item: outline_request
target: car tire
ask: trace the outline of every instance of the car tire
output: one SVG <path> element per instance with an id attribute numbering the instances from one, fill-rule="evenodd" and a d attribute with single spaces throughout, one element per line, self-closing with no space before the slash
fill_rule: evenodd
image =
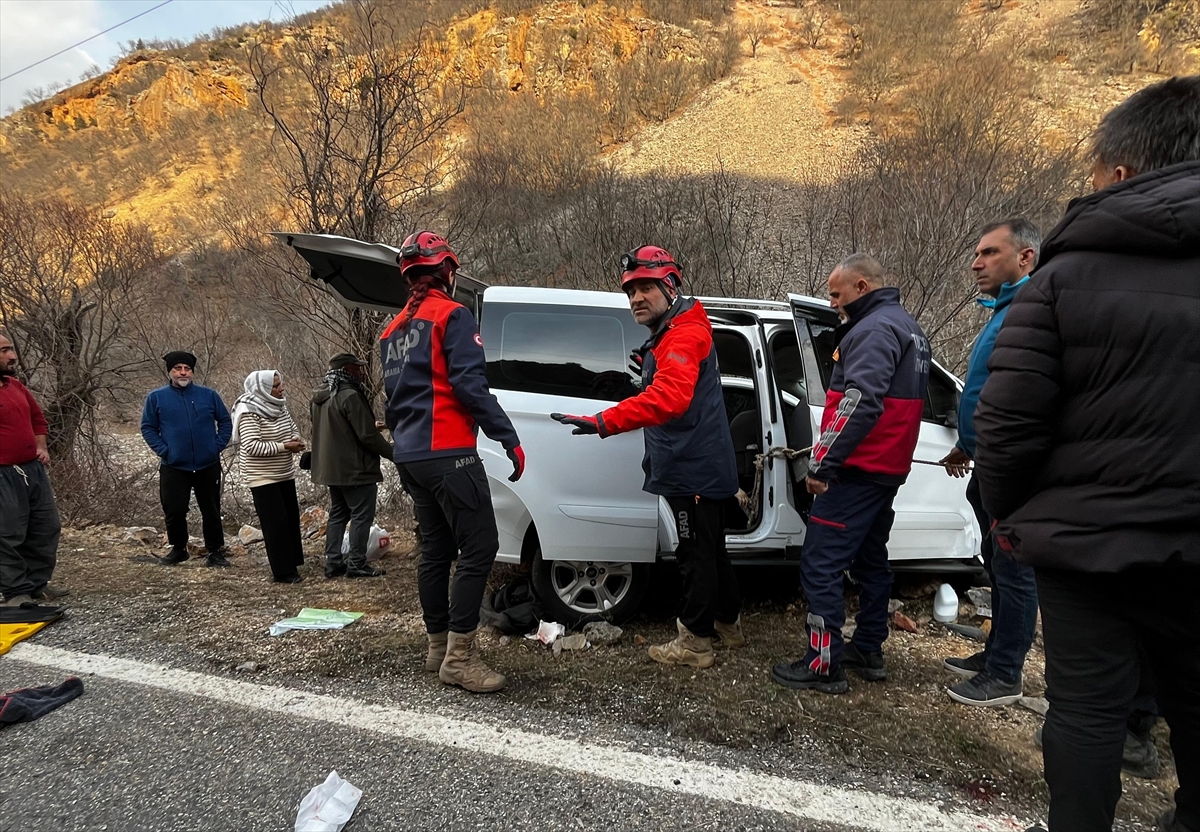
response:
<path id="1" fill-rule="evenodd" d="M 587 622 L 603 620 L 618 625 L 628 621 L 639 609 L 648 591 L 651 578 L 650 563 L 544 560 L 539 546 L 534 552 L 532 573 L 533 583 L 548 619 L 573 628 Z"/>

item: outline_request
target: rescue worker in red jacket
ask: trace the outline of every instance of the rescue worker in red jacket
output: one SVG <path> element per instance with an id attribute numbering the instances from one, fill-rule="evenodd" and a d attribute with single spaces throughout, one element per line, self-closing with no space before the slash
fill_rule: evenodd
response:
<path id="1" fill-rule="evenodd" d="M 801 557 L 801 581 L 808 603 L 808 649 L 802 660 L 773 667 L 772 680 L 784 686 L 835 694 L 847 691 L 846 668 L 873 682 L 887 678 L 881 646 L 888 636 L 888 601 L 892 580 L 887 544 L 894 517 L 892 501 L 911 469 L 928 383 L 931 350 L 922 329 L 900 304 L 899 289 L 883 286 L 883 266 L 868 254 L 852 254 L 834 269 L 828 280 L 831 305 L 843 320 L 835 334 L 838 343 L 818 441 L 811 454 L 806 488 L 815 495 Z M 860 609 L 852 642 L 843 645 L 842 628 L 846 620 L 842 577 L 847 570 L 860 587 Z"/>
<path id="2" fill-rule="evenodd" d="M 714 665 L 713 638 L 718 638 L 729 648 L 745 644 L 740 622 L 741 599 L 724 540 L 725 514 L 738 489 L 734 451 L 723 399 L 711 324 L 702 306 L 695 299 L 679 296 L 680 270 L 669 253 L 657 246 L 643 246 L 621 257 L 621 282 L 636 321 L 650 329 L 651 336 L 638 352 L 642 370 L 642 392 L 594 416 L 551 415 L 552 419 L 575 427 L 574 434 L 596 434 L 602 438 L 643 428 L 645 445 L 645 491 L 665 497 L 675 519 L 679 540 L 676 556 L 683 584 L 683 608 L 677 622 L 678 637 L 668 643 L 649 647 L 649 656 L 660 663 L 705 668 Z"/>
<path id="3" fill-rule="evenodd" d="M 506 686 L 505 676 L 489 668 L 478 655 L 474 643 L 485 586 L 500 545 L 488 480 L 476 447 L 478 429 L 502 445 L 513 464 L 512 482 L 524 471 L 524 456 L 517 433 L 487 385 L 482 340 L 469 310 L 452 299 L 459 261 L 443 237 L 424 230 L 406 238 L 399 256 L 401 274 L 409 285 L 409 302 L 382 334 L 381 351 L 386 399 L 386 422 L 394 438 L 394 458 L 403 484 L 414 503 L 421 535 L 421 557 L 418 567 L 418 587 L 429 644 L 425 670 L 438 673 L 442 682 L 460 686 L 472 692 L 495 692 Z M 456 558 L 458 562 L 450 587 L 451 565 Z"/>

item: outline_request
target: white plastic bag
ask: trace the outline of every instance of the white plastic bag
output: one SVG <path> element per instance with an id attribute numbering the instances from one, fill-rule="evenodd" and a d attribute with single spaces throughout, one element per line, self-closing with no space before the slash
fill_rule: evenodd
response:
<path id="1" fill-rule="evenodd" d="M 323 783 L 311 789 L 301 802 L 295 824 L 295 832 L 340 832 L 351 817 L 362 795 L 362 791 L 343 779 L 333 769 Z"/>
<path id="2" fill-rule="evenodd" d="M 366 557 L 367 561 L 376 561 L 390 548 L 390 537 L 387 531 L 377 525 L 372 525 L 370 533 Z M 341 552 L 344 556 L 349 553 L 349 530 L 347 530 L 343 538 Z"/>

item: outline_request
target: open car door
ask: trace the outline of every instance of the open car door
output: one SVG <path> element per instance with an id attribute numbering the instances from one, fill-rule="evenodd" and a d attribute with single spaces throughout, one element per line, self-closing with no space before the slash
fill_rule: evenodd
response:
<path id="1" fill-rule="evenodd" d="M 906 483 L 899 489 L 893 505 L 896 515 L 888 546 L 890 562 L 971 559 L 979 552 L 981 537 L 973 512 L 965 496 L 966 481 L 948 476 L 944 468 L 915 463 Z M 814 437 L 818 436 L 822 412 L 834 362 L 836 315 L 826 301 L 799 295 L 789 295 L 806 377 L 809 402 L 814 418 Z M 957 432 L 949 415 L 961 383 L 934 361 L 930 371 L 930 392 L 927 396 L 914 457 L 921 460 L 940 460 L 955 446 Z"/>
<path id="2" fill-rule="evenodd" d="M 347 307 L 394 313 L 403 308 L 408 298 L 407 284 L 399 276 L 399 249 L 382 243 L 369 243 L 335 235 L 282 232 L 271 232 L 273 236 L 292 248 L 309 264 L 312 278 L 328 285 L 335 297 Z M 460 271 L 457 275 L 455 299 L 469 308 L 478 321 L 483 291 L 487 286 Z"/>

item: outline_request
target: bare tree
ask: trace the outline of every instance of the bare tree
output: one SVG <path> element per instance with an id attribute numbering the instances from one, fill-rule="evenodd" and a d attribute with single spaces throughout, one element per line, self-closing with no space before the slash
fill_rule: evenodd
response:
<path id="1" fill-rule="evenodd" d="M 52 457 L 70 456 L 86 416 L 107 396 L 118 395 L 129 375 L 145 365 L 146 354 L 136 348 L 130 318 L 144 314 L 147 299 L 143 292 L 151 273 L 163 263 L 150 230 L 141 225 L 102 218 L 99 213 L 57 198 L 31 200 L 0 190 L 0 323 L 17 344 L 24 373 L 38 391 L 50 428 L 49 443 Z"/>
<path id="2" fill-rule="evenodd" d="M 817 2 L 811 2 L 804 6 L 798 14 L 798 20 L 800 32 L 806 44 L 812 49 L 817 49 L 825 32 L 829 19 Z"/>
<path id="3" fill-rule="evenodd" d="M 449 167 L 448 127 L 464 108 L 465 92 L 461 85 L 446 81 L 439 62 L 439 46 L 424 26 L 410 32 L 392 17 L 390 4 L 368 0 L 351 0 L 342 7 L 344 17 L 336 31 L 303 28 L 289 44 L 257 41 L 250 50 L 250 67 L 261 106 L 273 124 L 274 159 L 291 225 L 299 231 L 340 234 L 368 241 L 399 240 L 413 226 L 415 204 L 440 185 Z M 282 259 L 271 252 L 262 261 L 272 276 L 267 281 L 282 313 L 310 327 L 321 340 L 369 356 L 381 323 L 380 315 L 340 308 L 294 259 Z M 263 251 L 253 228 L 242 224 L 240 239 L 254 241 L 251 250 Z"/>
<path id="4" fill-rule="evenodd" d="M 751 45 L 751 57 L 757 57 L 757 49 L 764 39 L 774 31 L 773 25 L 767 20 L 761 17 L 756 17 L 743 30 Z"/>

